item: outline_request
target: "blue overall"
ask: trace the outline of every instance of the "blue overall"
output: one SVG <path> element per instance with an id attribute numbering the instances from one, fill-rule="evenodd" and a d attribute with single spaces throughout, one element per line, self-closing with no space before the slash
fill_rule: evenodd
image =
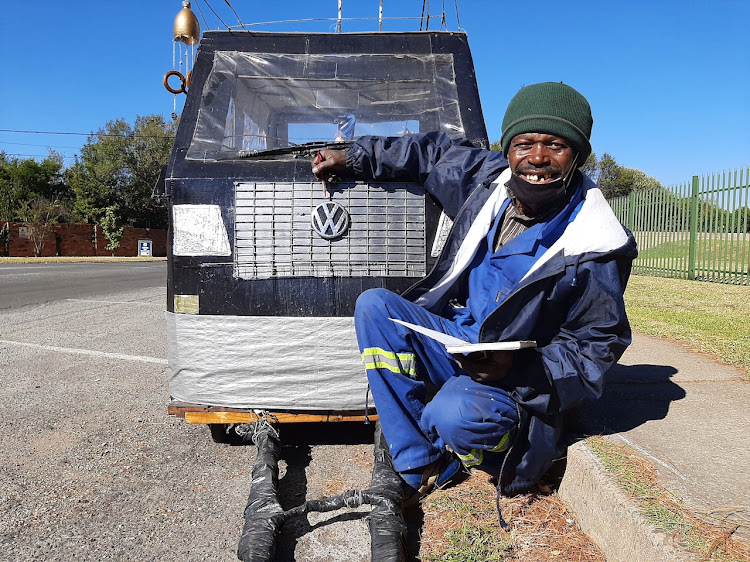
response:
<path id="1" fill-rule="evenodd" d="M 491 463 L 494 459 L 484 458 L 484 451 L 504 451 L 510 444 L 510 433 L 517 421 L 516 405 L 505 390 L 473 381 L 458 365 L 441 344 L 391 320 L 395 318 L 437 330 L 464 339 L 468 336 L 456 323 L 437 316 L 385 289 L 371 289 L 359 296 L 355 312 L 355 327 L 370 386 L 384 435 L 389 445 L 395 469 L 399 472 L 413 471 L 436 461 L 446 454 L 445 445 L 449 446 L 468 466 Z M 434 397 L 428 403 L 428 395 L 436 390 Z"/>
<path id="2" fill-rule="evenodd" d="M 395 469 L 400 472 L 414 471 L 435 461 L 445 454 L 446 445 L 455 452 L 466 466 L 480 465 L 491 471 L 499 468 L 500 454 L 510 446 L 512 431 L 518 421 L 517 405 L 506 390 L 472 380 L 441 344 L 391 320 L 396 319 L 427 327 L 471 342 L 477 342 L 481 321 L 497 307 L 498 296 L 509 293 L 545 248 L 518 255 L 513 252 L 513 246 L 527 250 L 531 241 L 536 239 L 541 229 L 534 227 L 522 233 L 496 252 L 489 252 L 503 215 L 501 210 L 469 267 L 469 299 L 465 306 L 455 308 L 452 319 L 438 316 L 395 294 L 383 289 L 368 290 L 359 297 L 355 312 L 355 326 L 360 348 L 384 435 L 390 446 Z M 427 397 L 436 391 L 429 402 Z"/>
<path id="3" fill-rule="evenodd" d="M 364 293 L 357 304 L 355 323 L 380 419 L 400 472 L 423 467 L 449 447 L 474 462 L 483 452 L 485 462 L 511 428 L 512 446 L 502 455 L 501 491 L 512 496 L 533 486 L 565 450 L 563 415 L 568 411 L 601 396 L 606 374 L 630 343 L 631 333 L 622 297 L 637 250 L 633 235 L 622 227 L 595 184 L 581 173 L 568 203 L 558 212 L 520 234 L 494 253 L 487 252 L 493 233 L 477 238 L 471 236 L 473 228 L 485 233 L 486 206 L 502 186 L 497 181 L 509 165 L 501 153 L 479 149 L 438 132 L 398 137 L 359 137 L 346 152 L 347 165 L 354 177 L 368 181 L 416 182 L 440 202 L 441 207 L 455 223 L 430 274 L 399 296 L 380 290 Z M 473 382 L 441 347 L 390 321 L 389 316 L 440 330 L 470 341 L 536 340 L 538 348 L 514 351 L 512 368 L 500 382 L 490 386 Z"/>

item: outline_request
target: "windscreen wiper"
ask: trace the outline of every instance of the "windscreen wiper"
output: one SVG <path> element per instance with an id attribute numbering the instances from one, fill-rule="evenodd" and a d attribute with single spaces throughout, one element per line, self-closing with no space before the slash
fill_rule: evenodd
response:
<path id="1" fill-rule="evenodd" d="M 352 145 L 353 141 L 348 140 L 346 141 L 316 141 L 290 146 L 267 149 L 247 150 L 238 151 L 239 158 L 247 158 L 294 154 L 300 157 L 312 157 L 319 151 L 323 149 L 344 150 Z"/>

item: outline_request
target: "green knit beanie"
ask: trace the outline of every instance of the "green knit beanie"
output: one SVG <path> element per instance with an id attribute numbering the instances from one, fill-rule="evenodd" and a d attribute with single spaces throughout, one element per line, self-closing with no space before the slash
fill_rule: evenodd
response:
<path id="1" fill-rule="evenodd" d="M 590 139 L 593 120 L 589 103 L 579 92 L 566 84 L 555 82 L 546 82 L 527 86 L 519 90 L 509 103 L 502 124 L 501 142 L 503 153 L 507 156 L 511 141 L 516 135 L 524 133 L 544 133 L 559 136 L 567 140 L 580 156 L 577 161 L 579 166 L 583 164 L 591 151 Z"/>

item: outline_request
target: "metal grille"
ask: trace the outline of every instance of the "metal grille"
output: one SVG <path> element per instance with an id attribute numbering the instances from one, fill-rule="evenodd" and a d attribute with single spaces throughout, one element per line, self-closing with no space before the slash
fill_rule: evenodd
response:
<path id="1" fill-rule="evenodd" d="M 420 277 L 426 275 L 425 205 L 423 188 L 411 185 L 390 185 L 384 188 L 359 184 L 335 193 L 332 199 L 346 208 L 351 217 L 349 230 L 339 238 L 327 241 L 315 234 L 311 227 L 311 211 L 325 200 L 319 183 L 237 183 L 235 194 L 235 276 L 242 279 L 261 279 L 295 277 Z"/>

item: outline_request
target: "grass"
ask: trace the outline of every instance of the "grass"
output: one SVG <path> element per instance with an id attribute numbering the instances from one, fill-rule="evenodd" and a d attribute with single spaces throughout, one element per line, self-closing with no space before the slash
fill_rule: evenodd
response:
<path id="1" fill-rule="evenodd" d="M 699 263 L 704 262 L 710 265 L 712 261 L 735 262 L 735 267 L 741 270 L 747 270 L 747 263 L 750 258 L 750 240 L 740 239 L 703 238 L 696 241 L 696 258 Z M 652 247 L 646 248 L 639 252 L 639 259 L 666 259 L 683 257 L 688 258 L 690 245 L 689 240 L 675 240 L 660 243 Z"/>
<path id="2" fill-rule="evenodd" d="M 729 234 L 705 235 L 696 242 L 695 263 L 697 278 L 708 280 L 732 283 L 746 282 L 750 265 L 750 239 Z M 687 278 L 690 245 L 687 239 L 663 240 L 671 233 L 636 233 L 640 248 L 638 257 L 634 264 L 634 271 L 639 272 L 660 271 L 664 272 L 669 271 L 676 277 Z"/>
<path id="3" fill-rule="evenodd" d="M 596 454 L 619 485 L 634 499 L 647 521 L 656 528 L 676 538 L 684 548 L 700 556 L 705 561 L 728 562 L 739 562 L 750 559 L 750 545 L 733 537 L 733 529 L 722 528 L 702 521 L 686 508 L 669 493 L 657 484 L 657 471 L 631 448 L 614 444 L 602 437 L 597 436 L 586 439 L 587 446 Z"/>
<path id="4" fill-rule="evenodd" d="M 750 332 L 747 327 L 750 316 L 750 287 L 655 277 L 632 276 L 625 295 L 625 300 L 629 318 L 634 331 L 653 336 L 672 340 L 683 344 L 696 351 L 707 354 L 727 364 L 738 367 L 746 380 L 750 380 Z"/>
<path id="5" fill-rule="evenodd" d="M 424 516 L 419 559 L 425 562 L 487 562 L 492 561 L 515 562 L 527 561 L 604 562 L 603 554 L 580 529 L 571 514 L 557 496 L 544 486 L 539 491 L 510 498 L 503 497 L 499 500 L 508 528 L 504 530 L 500 528 L 496 506 L 496 489 L 484 473 L 475 470 L 468 480 L 453 488 L 436 491 L 425 499 L 422 505 Z"/>

